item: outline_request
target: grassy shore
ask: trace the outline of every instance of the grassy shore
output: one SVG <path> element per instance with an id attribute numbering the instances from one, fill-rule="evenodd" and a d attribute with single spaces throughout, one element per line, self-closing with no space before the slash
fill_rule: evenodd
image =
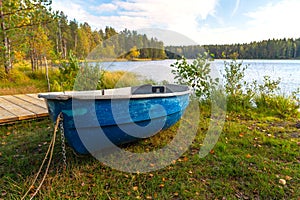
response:
<path id="1" fill-rule="evenodd" d="M 284 120 L 274 117 L 268 117 L 250 118 L 232 113 L 228 113 L 223 131 L 216 145 L 205 158 L 200 158 L 198 153 L 209 123 L 209 112 L 201 108 L 201 117 L 197 135 L 192 145 L 179 159 L 175 160 L 166 168 L 148 173 L 134 174 L 121 172 L 104 165 L 91 156 L 76 156 L 71 149 L 67 146 L 67 168 L 64 170 L 59 136 L 57 137 L 53 160 L 50 167 L 50 171 L 36 199 L 297 199 L 300 195 L 300 165 L 299 144 L 300 130 L 296 127 L 297 119 Z M 52 135 L 53 127 L 51 122 L 47 119 L 35 121 L 25 121 L 18 124 L 8 125 L 0 127 L 1 144 L 0 149 L 0 186 L 1 190 L 0 199 L 20 199 L 30 186 L 43 159 Z M 176 133 L 177 125 L 150 138 L 122 147 L 129 151 L 146 152 L 154 148 L 160 148 L 170 140 Z M 34 192 L 36 185 L 30 194 Z"/>
<path id="2" fill-rule="evenodd" d="M 200 119 L 196 137 L 193 143 L 185 153 L 165 168 L 147 173 L 127 173 L 110 168 L 89 155 L 83 156 L 76 155 L 69 146 L 66 150 L 67 166 L 64 170 L 60 135 L 57 136 L 53 159 L 50 166 L 50 170 L 36 199 L 194 199 L 294 199 L 299 200 L 300 192 L 300 144 L 299 113 L 292 112 L 294 107 L 289 104 L 282 108 L 285 104 L 281 103 L 279 108 L 270 108 L 269 104 L 260 108 L 235 107 L 236 111 L 227 112 L 225 123 L 217 143 L 207 156 L 200 158 L 199 153 L 211 119 L 210 106 L 206 104 L 200 106 Z M 14 124 L 0 126 L 0 199 L 20 199 L 31 185 L 44 157 L 53 134 L 53 123 L 47 118 L 38 120 L 21 122 Z M 41 92 L 47 90 L 47 86 L 43 72 L 31 72 L 29 68 L 19 67 L 14 70 L 9 78 L 2 77 L 0 84 L 0 95 L 8 94 Z M 181 121 L 169 129 L 160 132 L 151 138 L 123 146 L 125 150 L 132 152 L 147 152 L 162 148 L 172 140 L 176 134 Z M 102 81 L 107 86 L 112 86 L 117 82 L 116 78 L 124 76 L 121 71 L 115 74 L 107 73 Z M 40 175 L 36 184 L 32 187 L 27 199 L 33 194 L 42 178 Z M 126 76 L 130 78 L 124 84 L 133 84 L 135 76 Z M 52 77 L 57 76 L 57 70 L 50 71 Z M 275 98 L 264 102 L 277 102 L 280 98 Z M 193 112 L 188 112 L 188 119 L 193 119 Z"/>

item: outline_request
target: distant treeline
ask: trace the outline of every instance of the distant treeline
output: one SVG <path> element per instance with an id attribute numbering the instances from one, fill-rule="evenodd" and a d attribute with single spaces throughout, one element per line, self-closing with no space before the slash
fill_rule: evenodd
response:
<path id="1" fill-rule="evenodd" d="M 203 53 L 205 51 L 211 53 L 216 59 L 220 59 L 224 58 L 229 59 L 233 58 L 246 59 L 293 59 L 300 58 L 300 38 L 296 39 L 274 39 L 264 40 L 260 42 L 254 42 L 241 44 L 221 45 L 206 45 L 202 46 L 198 45 L 192 46 L 169 46 L 165 47 L 167 56 L 168 58 L 173 59 L 183 55 L 187 58 L 195 58 L 199 53 Z"/>
<path id="2" fill-rule="evenodd" d="M 101 29 L 98 33 L 100 36 L 101 40 L 97 43 L 96 47 L 82 57 L 86 57 L 88 53 L 88 59 L 96 59 L 115 58 L 136 59 L 164 59 L 166 58 L 163 41 L 159 41 L 155 38 L 149 38 L 144 34 L 138 34 L 137 31 L 131 31 L 127 29 L 120 32 L 116 32 L 112 27 L 106 27 L 104 33 Z"/>

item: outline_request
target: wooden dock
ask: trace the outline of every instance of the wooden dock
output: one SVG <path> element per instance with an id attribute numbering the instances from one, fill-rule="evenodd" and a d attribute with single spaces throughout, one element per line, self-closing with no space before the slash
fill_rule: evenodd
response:
<path id="1" fill-rule="evenodd" d="M 48 116 L 48 112 L 46 104 L 44 100 L 45 99 L 38 98 L 37 94 L 21 94 L 19 95 L 10 95 L 0 96 L 0 125 L 3 124 L 10 123 L 23 120 L 34 119 Z"/>

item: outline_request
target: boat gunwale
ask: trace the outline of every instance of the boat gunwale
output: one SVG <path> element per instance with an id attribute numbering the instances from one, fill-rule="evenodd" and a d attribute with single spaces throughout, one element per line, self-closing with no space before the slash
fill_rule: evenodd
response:
<path id="1" fill-rule="evenodd" d="M 67 100 L 71 99 L 82 100 L 108 100 L 129 99 L 133 99 L 154 98 L 162 98 L 179 96 L 186 95 L 191 93 L 191 90 L 189 88 L 183 91 L 174 92 L 156 93 L 134 94 L 128 91 L 132 88 L 131 87 L 127 87 L 125 88 L 120 88 L 112 89 L 100 90 L 78 91 L 56 92 L 42 93 L 38 94 L 39 99 L 40 98 L 44 98 L 48 100 Z M 117 93 L 121 91 L 121 94 Z M 123 91 L 126 94 L 122 94 Z"/>

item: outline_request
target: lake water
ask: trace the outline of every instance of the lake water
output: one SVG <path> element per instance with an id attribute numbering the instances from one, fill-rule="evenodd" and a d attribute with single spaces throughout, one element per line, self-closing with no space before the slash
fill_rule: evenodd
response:
<path id="1" fill-rule="evenodd" d="M 260 84 L 262 81 L 264 76 L 269 75 L 273 81 L 278 79 L 276 78 L 281 78 L 280 88 L 282 93 L 287 94 L 295 90 L 300 87 L 300 60 L 243 60 L 243 65 L 249 65 L 245 73 L 245 80 L 249 82 L 255 80 L 257 80 Z M 114 71 L 119 70 L 123 70 L 132 72 L 140 74 L 146 78 L 154 80 L 158 82 L 165 80 L 171 83 L 175 83 L 174 76 L 171 72 L 172 68 L 170 66 L 171 64 L 176 62 L 176 60 L 160 60 L 158 61 L 151 61 L 119 62 L 105 62 L 101 63 L 102 67 L 107 70 Z M 222 78 L 222 74 L 224 71 L 224 61 L 228 62 L 231 60 L 215 60 L 210 63 L 215 76 Z"/>

